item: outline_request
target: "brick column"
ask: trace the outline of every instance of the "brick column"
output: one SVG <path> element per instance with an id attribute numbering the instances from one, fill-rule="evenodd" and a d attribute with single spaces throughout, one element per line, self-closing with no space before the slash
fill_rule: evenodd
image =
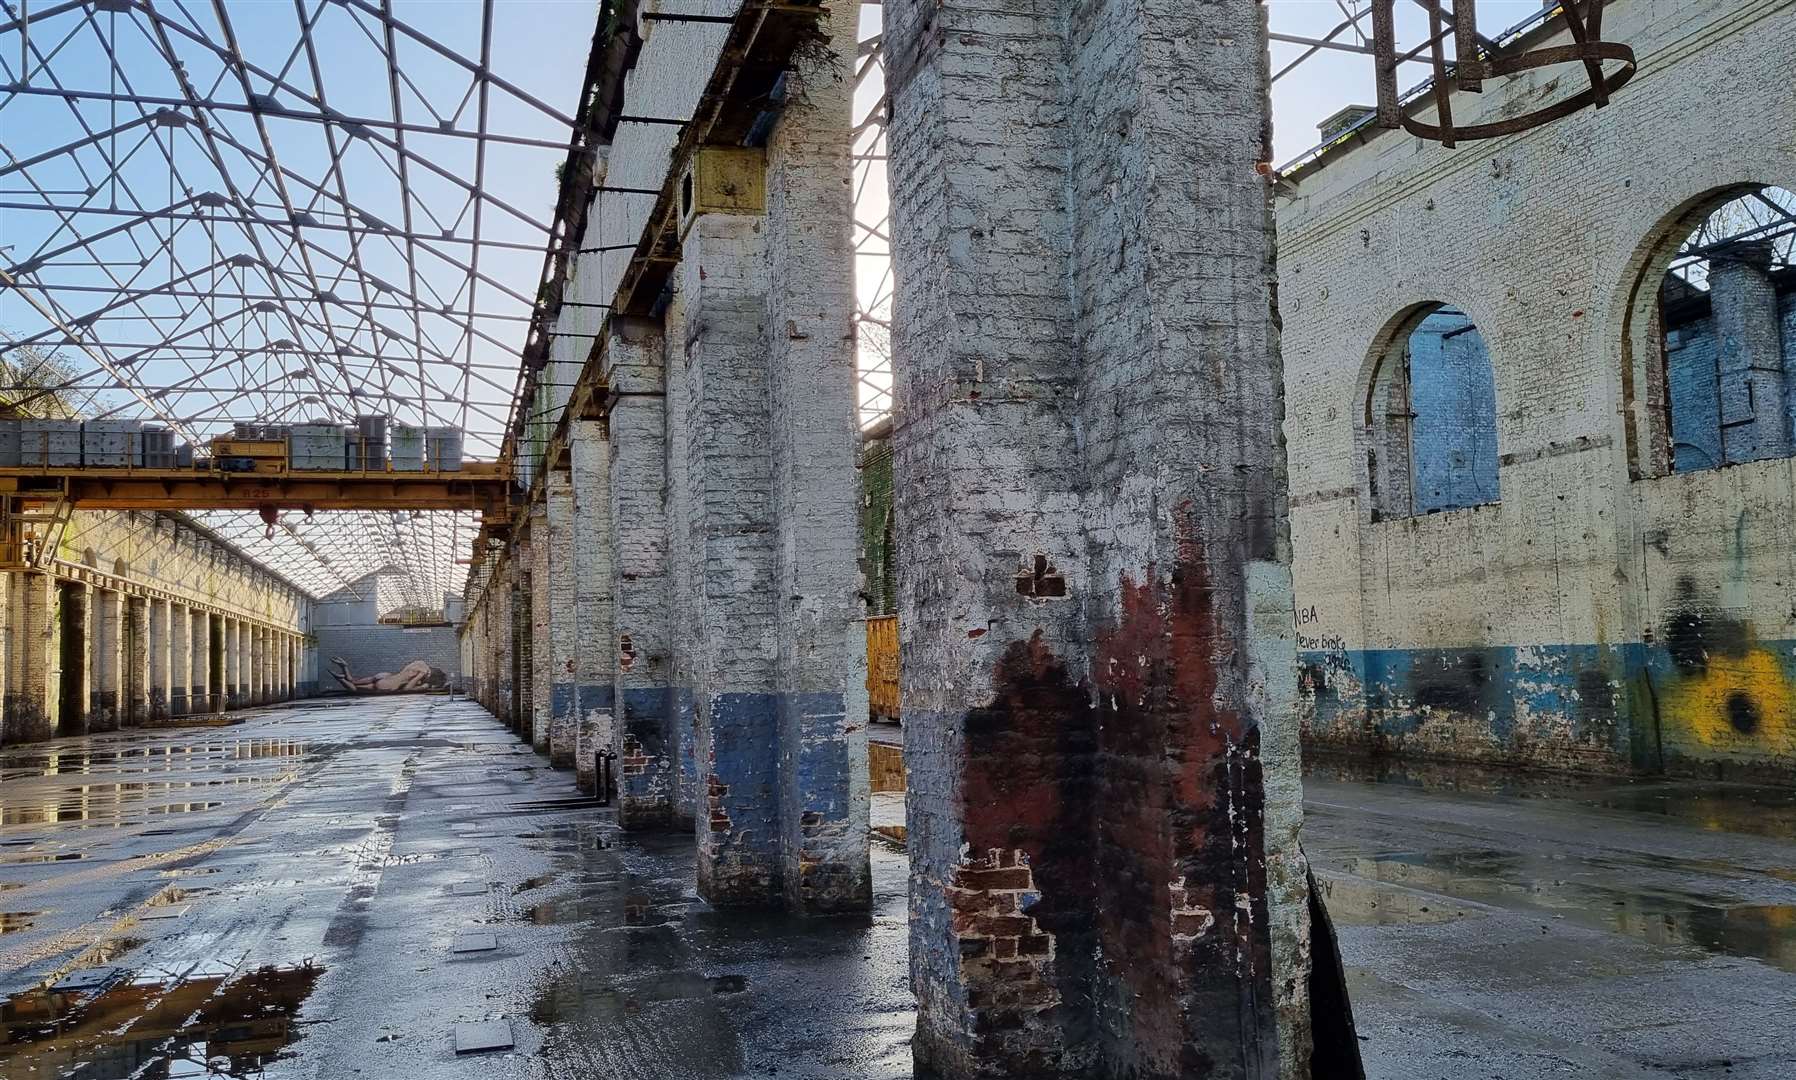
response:
<path id="1" fill-rule="evenodd" d="M 662 326 L 646 319 L 617 318 L 610 323 L 605 355 L 607 381 L 614 396 L 609 412 L 611 521 L 613 525 L 616 703 L 621 725 L 617 778 L 620 822 L 625 828 L 663 826 L 673 821 L 674 745 L 669 728 L 669 621 L 667 516 L 663 496 L 666 456 L 664 353 Z"/>
<path id="2" fill-rule="evenodd" d="M 254 702 L 255 660 L 253 649 L 254 627 L 245 621 L 235 620 L 234 638 L 236 649 L 237 670 L 236 708 L 249 708 Z"/>
<path id="3" fill-rule="evenodd" d="M 697 722 L 696 762 L 706 788 L 697 823 L 699 892 L 713 904 L 765 904 L 781 896 L 778 710 L 774 691 L 777 648 L 775 637 L 774 531 L 765 332 L 766 270 L 762 248 L 764 218 L 749 215 L 705 214 L 692 223 L 684 239 L 679 283 L 680 321 L 668 325 L 684 344 L 683 371 L 670 366 L 668 394 L 679 399 L 679 423 L 670 425 L 670 436 L 685 445 L 684 526 L 672 537 L 675 550 L 691 560 L 675 602 L 683 623 L 674 640 L 674 651 L 691 657 L 675 666 L 690 677 Z"/>
<path id="4" fill-rule="evenodd" d="M 243 674 L 244 694 L 244 705 L 252 706 L 262 703 L 262 668 L 264 657 L 261 640 L 261 627 L 245 622 L 242 626 L 242 642 L 245 669 Z"/>
<path id="5" fill-rule="evenodd" d="M 124 725 L 139 726 L 147 722 L 150 715 L 151 651 L 149 616 L 152 601 L 139 596 L 121 596 L 123 607 L 124 644 L 121 650 L 122 683 L 120 723 Z"/>
<path id="6" fill-rule="evenodd" d="M 783 884 L 788 907 L 806 912 L 857 909 L 871 906 L 868 836 L 866 646 L 861 591 L 853 318 L 854 314 L 850 139 L 853 81 L 848 52 L 834 50 L 800 64 L 787 105 L 767 144 L 767 336 L 775 543 L 778 721 Z M 826 31 L 832 41 L 857 40 L 858 3 L 835 3 Z"/>
<path id="7" fill-rule="evenodd" d="M 574 536 L 574 496 L 570 471 L 565 468 L 552 469 L 545 475 L 548 552 L 546 584 L 550 608 L 550 637 L 544 644 L 549 650 L 550 708 L 549 747 L 551 765 L 558 768 L 574 768 L 577 719 L 577 679 L 575 655 L 579 633 L 576 620 L 577 591 Z"/>
<path id="8" fill-rule="evenodd" d="M 123 628 L 121 596 L 115 591 L 95 589 L 89 591 L 90 615 L 89 653 L 90 657 L 89 732 L 115 731 L 120 727 L 120 692 L 122 688 L 122 667 Z"/>
<path id="9" fill-rule="evenodd" d="M 555 674 L 553 669 L 552 614 L 551 596 L 555 577 L 551 567 L 552 556 L 546 504 L 538 504 L 529 513 L 529 570 L 530 638 L 528 644 L 531 669 L 530 682 L 529 741 L 540 754 L 548 755 L 550 728 L 553 715 L 552 691 Z"/>
<path id="10" fill-rule="evenodd" d="M 1011 1074 L 1139 1080 L 1194 1076 L 1236 1079 L 1308 1076 L 1306 896 L 1295 834 L 1299 810 L 1281 441 L 1282 386 L 1273 323 L 1263 7 L 1245 0 L 1200 5 L 1178 0 L 894 0 L 886 5 L 895 242 L 896 469 L 911 872 L 911 969 L 919 1006 L 918 1062 L 950 1079 Z"/>
<path id="11" fill-rule="evenodd" d="M 512 622 L 506 642 L 510 648 L 510 667 L 512 671 L 512 707 L 508 718 L 518 738 L 530 743 L 535 712 L 535 696 L 531 693 L 536 674 L 532 664 L 535 605 L 535 600 L 530 593 L 530 532 L 524 529 L 524 535 L 512 549 Z"/>
<path id="12" fill-rule="evenodd" d="M 518 674 L 515 651 L 515 636 L 519 621 L 518 562 L 522 555 L 514 547 L 506 557 L 495 584 L 495 625 L 497 678 L 498 682 L 496 715 L 515 729 L 517 724 L 516 685 Z"/>
<path id="13" fill-rule="evenodd" d="M 147 600 L 148 613 L 147 638 L 148 717 L 152 720 L 166 719 L 170 714 L 171 696 L 171 673 L 173 650 L 169 601 L 160 597 Z"/>
<path id="14" fill-rule="evenodd" d="M 1720 420 L 1725 456 L 1728 463 L 1789 455 L 1791 444 L 1790 414 L 1786 404 L 1786 377 L 1778 292 L 1770 271 L 1775 251 L 1768 240 L 1734 243 L 1712 255 L 1709 281 L 1717 348 L 1716 363 L 1721 414 Z"/>
<path id="15" fill-rule="evenodd" d="M 244 629 L 240 621 L 230 617 L 225 622 L 223 630 L 226 652 L 225 670 L 228 682 L 225 692 L 229 710 L 241 709 L 245 703 L 247 688 L 247 676 L 244 647 Z"/>
<path id="16" fill-rule="evenodd" d="M 574 657 L 577 719 L 576 772 L 581 790 L 597 795 L 597 755 L 617 753 L 613 705 L 615 697 L 616 659 L 614 648 L 612 537 L 609 484 L 609 446 L 604 425 L 599 421 L 575 420 L 569 425 L 574 517 L 573 527 L 576 646 Z"/>
<path id="17" fill-rule="evenodd" d="M 168 601 L 165 615 L 168 639 L 167 716 L 185 715 L 191 711 L 190 689 L 193 669 L 192 646 L 192 619 L 187 607 Z"/>
<path id="18" fill-rule="evenodd" d="M 191 626 L 194 633 L 194 673 L 189 684 L 189 698 L 192 703 L 192 713 L 217 712 L 225 707 L 223 696 L 214 689 L 214 664 L 212 660 L 212 646 L 217 639 L 217 621 L 204 611 L 195 611 Z"/>
<path id="19" fill-rule="evenodd" d="M 55 737 L 59 723 L 60 655 L 59 599 L 57 580 L 45 573 L 8 573 L 8 602 L 7 673 L 0 745 L 36 741 Z"/>
<path id="20" fill-rule="evenodd" d="M 270 691 L 271 683 L 269 637 L 268 628 L 253 624 L 250 628 L 251 640 L 251 668 L 252 700 L 254 704 L 264 704 L 271 700 Z"/>
<path id="21" fill-rule="evenodd" d="M 82 582 L 61 582 L 58 627 L 60 687 L 51 691 L 60 698 L 56 732 L 58 736 L 86 734 L 90 729 L 93 712 L 93 675 L 95 644 L 94 589 Z"/>

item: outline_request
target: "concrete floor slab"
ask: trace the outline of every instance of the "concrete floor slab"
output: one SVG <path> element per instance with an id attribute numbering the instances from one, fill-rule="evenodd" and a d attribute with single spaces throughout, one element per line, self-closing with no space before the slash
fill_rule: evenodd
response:
<path id="1" fill-rule="evenodd" d="M 220 1067 L 278 1078 L 404 1076 L 411 1080 L 466 1077 L 472 1064 L 454 1054 L 456 1025 L 501 1019 L 516 1046 L 478 1059 L 480 1076 L 648 1080 L 777 1075 L 805 1080 L 908 1078 L 912 1017 L 906 970 L 904 857 L 876 855 L 878 913 L 834 919 L 716 913 L 696 896 L 690 836 L 622 837 L 611 814 L 578 797 L 571 774 L 552 771 L 479 707 L 435 696 L 262 710 L 241 727 L 127 732 L 0 750 L 0 846 L 0 857 L 80 852 L 80 861 L 0 861 L 0 908 L 38 913 L 27 928 L 0 936 L 0 999 L 41 1005 L 40 1024 L 0 1023 L 0 1076 L 125 1078 L 220 1055 Z M 35 989 L 67 974 L 104 965 L 125 969 L 119 984 L 54 1004 Z M 258 1038 L 232 1043 L 234 1028 L 180 1023 L 206 1001 L 221 1002 L 220 1023 L 252 1012 Z M 451 962 L 443 947 L 467 932 L 491 935 L 503 948 Z M 203 887 L 183 919 L 144 920 L 178 888 Z M 453 856 L 470 838 L 450 820 L 477 819 L 491 835 L 476 858 Z M 143 810 L 178 803 L 194 808 L 165 815 Z M 108 1034 L 135 1017 L 129 1040 Z"/>
<path id="2" fill-rule="evenodd" d="M 466 703 L 424 697 L 266 710 L 233 728 L 126 732 L 0 751 L 0 908 L 33 914 L 0 936 L 0 999 L 32 1006 L 0 1032 L 0 1075 L 110 1077 L 220 1054 L 223 1064 L 275 1077 L 402 1076 L 417 1080 L 467 1076 L 455 1052 L 457 1025 L 501 1022 L 514 1050 L 480 1058 L 481 1076 L 710 1080 L 730 1077 L 895 1080 L 909 1076 L 913 1011 L 906 973 L 906 859 L 876 846 L 873 913 L 818 920 L 714 910 L 697 896 L 690 836 L 627 834 L 483 711 Z M 1311 770 L 1305 838 L 1338 922 L 1371 1076 L 1380 1080 L 1597 1077 L 1784 1078 L 1796 1074 L 1796 1037 L 1786 1020 L 1796 995 L 1796 853 L 1796 800 L 1781 789 L 1378 775 L 1342 765 Z M 112 968 L 113 977 L 55 996 L 35 989 Z M 458 819 L 486 826 L 477 864 L 457 855 L 469 836 Z M 496 948 L 448 963 L 442 946 L 475 938 Z M 883 800 L 882 821 L 903 822 L 902 799 Z M 205 1004 L 219 1025 L 179 1023 Z"/>

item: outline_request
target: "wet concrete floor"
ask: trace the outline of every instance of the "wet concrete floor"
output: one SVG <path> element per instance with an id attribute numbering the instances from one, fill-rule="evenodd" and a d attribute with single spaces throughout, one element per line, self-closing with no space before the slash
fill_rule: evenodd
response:
<path id="1" fill-rule="evenodd" d="M 873 847 L 877 909 L 869 916 L 814 920 L 714 910 L 696 897 L 689 837 L 620 835 L 612 818 L 475 705 L 433 696 L 256 709 L 237 727 L 122 733 L 0 750 L 0 1078 L 243 1076 L 338 1078 L 909 1078 L 905 858 L 884 843 Z M 1584 784 L 1460 772 L 1419 774 L 1316 761 L 1308 777 L 1306 841 L 1338 923 L 1370 1076 L 1383 1080 L 1796 1076 L 1796 790 L 1673 782 Z M 457 1037 L 500 1043 L 500 1049 L 457 1055 Z M 879 815 L 902 822 L 901 798 L 885 797 Z"/>
<path id="2" fill-rule="evenodd" d="M 555 1077 L 559 1078 L 908 1077 L 913 1016 L 906 974 L 904 857 L 876 848 L 874 914 L 818 920 L 715 911 L 696 897 L 689 837 L 621 838 L 612 818 L 473 703 L 423 696 L 310 704 L 250 711 L 237 727 L 122 733 L 0 750 L 0 1078 L 243 1076 L 319 1078 Z M 458 1057 L 458 1027 L 460 1032 L 514 1045 Z"/>
<path id="3" fill-rule="evenodd" d="M 1796 1076 L 1796 789 L 1677 781 L 1587 782 L 1460 770 L 1408 771 L 1317 759 L 1306 774 L 1306 844 L 1338 927 L 1369 1077 L 1409 1080 L 1531 1080 L 1536 1077 L 1789 1079 Z"/>

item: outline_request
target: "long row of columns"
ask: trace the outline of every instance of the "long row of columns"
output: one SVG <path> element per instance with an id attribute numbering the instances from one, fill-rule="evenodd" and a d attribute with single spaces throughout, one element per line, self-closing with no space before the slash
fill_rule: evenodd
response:
<path id="1" fill-rule="evenodd" d="M 115 730 L 170 718 L 285 701 L 297 696 L 307 642 L 299 633 L 206 610 L 160 596 L 145 596 L 39 572 L 2 573 L 5 663 L 0 666 L 0 745 Z"/>
<path id="2" fill-rule="evenodd" d="M 559 767 L 574 767 L 589 790 L 614 792 L 625 828 L 677 828 L 695 833 L 701 894 L 719 905 L 781 905 L 804 912 L 861 909 L 870 904 L 865 760 L 865 661 L 859 617 L 850 212 L 849 57 L 829 53 L 804 62 L 764 153 L 766 207 L 697 214 L 688 230 L 671 300 L 659 318 L 613 317 L 600 350 L 609 400 L 605 421 L 570 421 L 563 460 L 545 462 L 537 497 L 486 583 L 466 626 L 472 693 Z M 829 16 L 833 40 L 855 40 L 858 5 L 840 3 Z M 728 149 L 734 168 L 755 160 L 752 152 Z"/>
<path id="3" fill-rule="evenodd" d="M 920 1063 L 944 1076 L 1298 1078 L 1310 1075 L 1309 889 L 1297 835 L 1301 809 L 1268 169 L 1266 29 L 1261 5 L 1150 0 L 890 0 L 885 4 L 896 281 L 894 337 L 903 709 L 909 786 L 911 965 Z M 532 735 L 554 755 L 562 590 L 575 596 L 573 672 L 592 641 L 607 644 L 620 822 L 695 830 L 700 893 L 716 904 L 784 902 L 804 912 L 864 906 L 867 883 L 863 663 L 855 600 L 846 86 L 841 59 L 807 59 L 766 150 L 767 210 L 695 211 L 684 226 L 675 286 L 654 318 L 612 316 L 600 346 L 609 400 L 605 472 L 567 474 L 551 460 L 542 503 L 483 596 L 481 672 L 531 671 Z M 579 502 L 602 481 L 608 497 L 609 638 L 582 623 L 573 566 L 559 557 L 565 484 L 574 486 L 575 549 L 588 540 Z M 853 41 L 855 4 L 838 3 L 828 39 Z"/>

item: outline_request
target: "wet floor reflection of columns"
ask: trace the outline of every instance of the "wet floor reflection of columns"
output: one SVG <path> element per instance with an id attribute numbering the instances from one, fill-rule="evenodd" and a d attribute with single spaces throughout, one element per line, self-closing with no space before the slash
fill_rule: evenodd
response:
<path id="1" fill-rule="evenodd" d="M 905 866 L 896 852 L 875 857 L 875 914 L 828 920 L 715 911 L 697 898 L 690 836 L 625 837 L 614 818 L 475 703 L 423 696 L 322 700 L 249 712 L 237 726 L 123 732 L 0 750 L 0 1076 L 101 1078 L 219 1075 L 440 1080 L 475 1076 L 660 1080 L 774 1076 L 813 1080 L 908 1078 L 913 1020 L 905 970 Z M 470 1062 L 453 1051 L 455 1024 L 501 1020 L 516 1050 Z"/>

